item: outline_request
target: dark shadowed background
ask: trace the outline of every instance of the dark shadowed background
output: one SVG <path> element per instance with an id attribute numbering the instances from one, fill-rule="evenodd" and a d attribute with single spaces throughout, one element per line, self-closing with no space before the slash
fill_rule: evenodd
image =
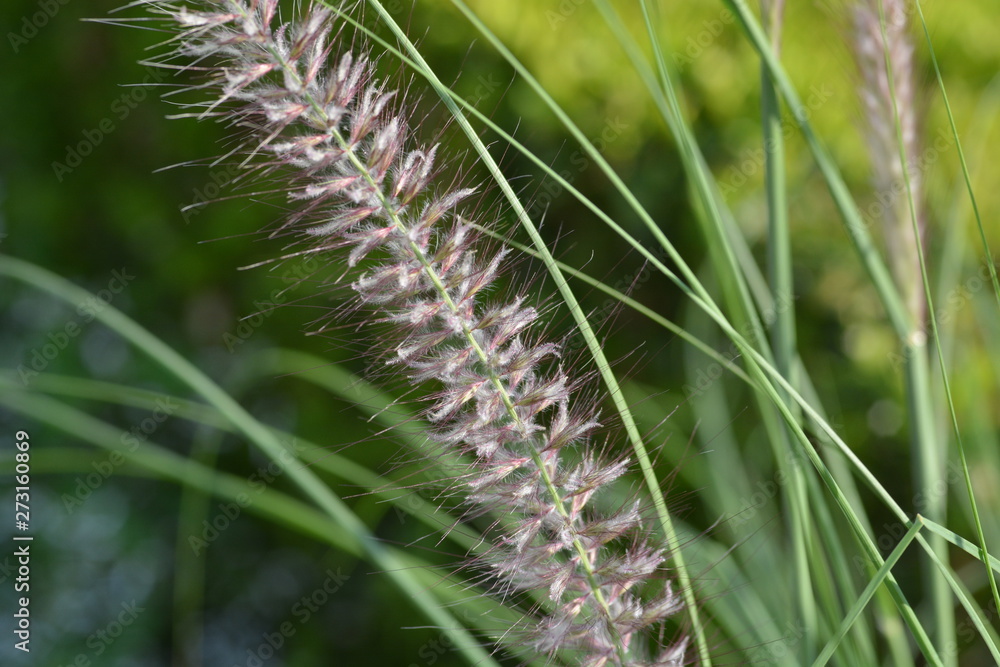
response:
<path id="1" fill-rule="evenodd" d="M 225 129 L 214 123 L 163 119 L 175 109 L 158 95 L 173 78 L 139 63 L 158 35 L 80 20 L 107 16 L 118 0 L 7 0 L 0 8 L 0 252 L 36 263 L 96 295 L 69 307 L 26 283 L 0 279 L 0 359 L 8 390 L 45 395 L 111 425 L 112 450 L 94 446 L 40 418 L 0 406 L 4 480 L 0 485 L 0 662 L 6 665 L 198 666 L 455 665 L 466 664 L 375 566 L 282 524 L 145 473 L 119 456 L 151 442 L 237 476 L 300 497 L 296 489 L 242 438 L 179 417 L 173 397 L 195 398 L 173 376 L 93 318 L 109 302 L 204 371 L 261 420 L 384 474 L 398 463 L 399 438 L 381 436 L 363 412 L 301 377 L 314 366 L 334 362 L 363 373 L 364 334 L 339 321 L 326 335 L 305 336 L 345 292 L 317 290 L 314 267 L 240 268 L 279 255 L 283 245 L 257 232 L 278 219 L 285 200 L 274 196 L 241 197 L 182 212 L 183 206 L 226 197 L 238 169 L 209 162 L 226 151 Z M 906 442 L 901 394 L 892 367 L 893 340 L 809 156 L 790 125 L 788 157 L 801 350 L 840 433 L 905 497 L 907 481 L 893 476 Z M 470 3 L 578 122 L 694 267 L 706 256 L 674 144 L 619 49 L 588 3 L 508 0 Z M 762 264 L 765 226 L 759 129 L 758 61 L 719 3 L 687 1 L 663 7 L 662 26 L 687 94 L 687 112 L 733 212 Z M 752 418 L 745 418 L 746 389 L 734 389 L 716 420 L 694 410 L 685 388 L 708 382 L 722 370 L 632 312 L 609 308 L 606 297 L 575 283 L 608 346 L 667 475 L 678 461 L 699 470 L 714 438 L 731 438 L 749 447 L 760 435 Z M 444 79 L 642 239 L 651 238 L 554 117 L 447 1 L 386 2 Z M 689 326 L 721 351 L 729 348 L 666 280 L 645 270 L 641 260 L 577 202 L 521 156 L 497 143 L 492 149 L 562 259 Z M 1000 47 L 991 3 L 934 0 L 926 8 L 987 221 L 1000 212 L 999 168 L 993 156 Z M 790 6 L 784 60 L 862 205 L 871 202 L 852 71 L 836 3 L 809 2 Z M 33 455 L 31 610 L 33 631 L 30 657 L 13 649 L 12 438 L 21 429 L 29 432 Z M 489 179 L 470 159 L 468 144 L 422 84 L 386 55 L 379 64 L 388 79 L 408 88 L 418 136 L 445 142 L 444 183 L 457 176 L 482 185 Z M 957 215 L 957 160 L 949 138 L 926 164 L 934 244 L 967 234 L 968 216 Z M 973 455 L 983 488 L 1000 488 L 993 462 L 999 394 L 972 381 L 958 384 L 959 409 L 975 415 L 972 434 L 986 434 Z M 406 545 L 429 531 L 391 506 L 327 474 L 329 484 L 382 539 Z M 669 496 L 697 532 L 721 519 L 690 497 L 698 486 L 681 474 Z M 972 339 L 956 353 L 956 378 L 997 364 L 995 339 Z M 949 292 L 953 317 L 973 318 L 965 303 L 989 298 L 971 258 L 956 278 L 966 292 Z M 141 389 L 148 400 L 132 407 L 106 402 L 74 377 Z M 928 127 L 945 127 L 925 53 L 917 50 Z M 494 188 L 485 187 L 483 217 L 509 231 L 514 221 Z M 553 293 L 538 264 L 523 260 L 512 280 L 544 295 Z M 418 542 L 430 562 L 454 562 L 454 546 L 430 538 Z M 748 539 L 780 511 L 775 506 L 729 529 Z M 567 313 L 553 306 L 550 327 L 557 338 L 570 332 Z M 312 354 L 317 360 L 273 361 L 276 348 Z M 972 326 L 995 331 L 996 313 Z M 428 492 L 412 502 L 437 502 Z"/>

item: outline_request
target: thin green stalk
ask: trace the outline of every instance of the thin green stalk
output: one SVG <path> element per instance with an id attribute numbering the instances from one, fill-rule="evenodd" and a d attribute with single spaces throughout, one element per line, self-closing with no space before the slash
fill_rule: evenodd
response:
<path id="1" fill-rule="evenodd" d="M 768 223 L 768 272 L 773 298 L 776 303 L 794 304 L 794 292 L 792 272 L 791 239 L 789 223 L 781 108 L 771 75 L 764 63 L 760 65 L 761 75 L 761 102 Z M 777 309 L 772 327 L 775 367 L 795 386 L 794 361 L 796 349 L 795 310 L 790 304 L 788 308 Z M 780 57 L 783 0 L 773 1 L 764 4 L 769 22 L 768 31 L 775 57 Z"/>
<path id="2" fill-rule="evenodd" d="M 946 461 L 942 455 L 944 448 L 937 445 L 937 433 L 934 422 L 934 407 L 930 397 L 931 381 L 929 376 L 926 346 L 920 341 L 909 341 L 904 348 L 904 383 L 907 398 L 914 465 L 915 484 L 926 501 L 925 507 L 918 508 L 930 517 L 943 517 L 946 505 L 947 487 L 944 482 L 944 473 Z M 928 562 L 923 573 L 931 605 L 938 646 L 946 646 L 954 637 L 954 616 L 948 584 L 937 568 Z M 939 537 L 932 535 L 928 539 L 935 554 L 943 561 L 947 561 L 947 550 L 943 540 Z"/>
<path id="3" fill-rule="evenodd" d="M 970 474 L 964 445 L 960 431 L 943 352 L 926 269 L 923 250 L 918 237 L 918 248 L 925 295 L 927 300 L 931 326 L 951 421 L 955 435 L 966 488 L 973 514 L 983 562 L 988 563 L 989 554 Z M 937 61 L 936 56 L 919 0 L 915 4 L 928 45 L 960 159 L 962 169 L 977 222 L 981 240 L 987 255 L 990 274 L 998 304 L 1000 306 L 1000 288 L 992 254 L 987 240 L 972 187 L 967 165 Z M 995 605 L 1000 609 L 1000 592 L 993 570 L 987 565 L 986 570 Z M 915 213 L 912 222 L 916 226 Z"/>
<path id="4" fill-rule="evenodd" d="M 796 350 L 795 316 L 790 233 L 788 216 L 781 108 L 768 68 L 761 62 L 761 102 L 768 223 L 768 273 L 774 302 L 788 307 L 776 308 L 772 331 L 772 342 L 776 369 L 796 385 L 793 373 Z M 785 500 L 790 507 L 793 525 L 792 540 L 799 607 L 807 633 L 800 647 L 800 656 L 805 660 L 812 652 L 817 642 L 817 619 L 816 600 L 813 594 L 807 545 L 815 541 L 810 521 L 806 518 L 809 513 L 809 503 L 801 470 L 797 465 L 791 467 L 791 490 Z M 775 58 L 780 58 L 784 1 L 778 0 L 761 5 Z M 783 442 L 785 450 L 791 451 L 788 432 L 785 428 Z M 783 399 L 791 403 L 786 395 L 782 394 Z"/>
<path id="5" fill-rule="evenodd" d="M 854 603 L 838 629 L 812 664 L 812 667 L 824 667 L 868 604 L 891 570 L 924 525 L 915 521 L 890 554 L 861 594 Z"/>
<path id="6" fill-rule="evenodd" d="M 973 209 L 981 242 L 988 260 L 990 276 L 998 306 L 1000 308 L 1000 280 L 996 271 L 995 262 L 986 234 L 976 197 L 972 185 L 972 181 L 955 120 L 927 24 L 922 9 L 921 0 L 913 0 L 928 47 L 929 54 L 949 122 L 950 129 L 956 146 L 960 164 L 969 199 Z"/>
<path id="7" fill-rule="evenodd" d="M 854 246 L 879 295 L 891 324 L 899 336 L 905 338 L 911 330 L 912 323 L 892 278 L 873 241 L 854 201 L 834 162 L 813 130 L 808 118 L 807 108 L 803 103 L 780 63 L 771 51 L 769 41 L 746 4 L 745 0 L 722 0 L 733 12 L 769 71 L 777 89 L 787 104 L 825 180 Z"/>
<path id="8" fill-rule="evenodd" d="M 395 436 L 406 436 L 402 439 L 419 453 L 432 456 L 422 445 L 426 443 L 426 428 L 421 428 L 415 417 L 388 412 L 393 402 L 359 378 L 324 360 L 304 353 L 282 350 L 269 350 L 252 359 L 253 372 L 269 377 L 297 374 L 338 396 L 379 422 Z M 312 467 L 378 496 L 408 512 L 431 528 L 437 530 L 459 524 L 459 519 L 448 514 L 431 503 L 414 508 L 405 501 L 410 488 L 381 476 L 324 446 L 277 429 L 272 429 L 276 437 L 285 442 L 295 437 L 301 459 Z M 149 409 L 164 395 L 132 387 L 88 379 L 57 375 L 48 372 L 32 380 L 32 389 L 54 395 Z M 236 433 L 236 428 L 211 407 L 176 396 L 169 396 L 170 403 L 177 404 L 173 416 L 185 419 L 213 432 Z M 466 526 L 462 531 L 448 530 L 446 538 L 472 553 L 483 553 L 486 548 L 484 541 L 475 531 Z M 0 384 L 14 383 L 14 373 L 0 373 Z M 440 452 L 434 452 L 432 462 L 451 466 L 451 461 L 440 462 Z M 302 373 L 303 367 L 323 371 L 320 378 L 314 373 Z"/>
<path id="9" fill-rule="evenodd" d="M 198 533 L 202 521 L 209 518 L 212 495 L 192 485 L 183 485 L 180 490 L 177 526 L 174 550 L 172 619 L 173 660 L 175 667 L 199 667 L 202 663 L 204 636 L 203 617 L 207 559 L 201 557 L 189 546 L 186 536 Z M 195 432 L 190 458 L 208 469 L 214 469 L 221 440 L 221 431 L 202 426 Z"/>
<path id="10" fill-rule="evenodd" d="M 910 434 L 914 468 L 914 484 L 927 500 L 922 511 L 934 521 L 944 521 L 947 505 L 947 487 L 944 482 L 944 473 L 947 463 L 947 447 L 938 438 L 928 365 L 928 353 L 920 308 L 911 314 L 913 328 L 899 343 L 904 346 L 904 383 L 910 419 Z M 884 67 L 892 106 L 891 110 L 907 207 L 919 259 L 920 278 L 924 287 L 924 301 L 934 323 L 933 308 L 922 250 L 922 235 L 918 221 L 917 207 L 911 181 L 905 141 L 902 134 L 901 117 L 894 78 L 894 64 L 891 59 L 883 1 L 879 0 L 878 5 Z M 937 646 L 952 646 L 955 636 L 955 620 L 948 584 L 940 571 L 928 559 L 924 568 L 924 581 L 930 603 L 930 617 L 933 621 Z M 945 563 L 948 559 L 946 543 L 940 537 L 932 535 L 928 540 L 937 558 Z M 954 656 L 945 653 L 946 665 L 954 665 Z"/>

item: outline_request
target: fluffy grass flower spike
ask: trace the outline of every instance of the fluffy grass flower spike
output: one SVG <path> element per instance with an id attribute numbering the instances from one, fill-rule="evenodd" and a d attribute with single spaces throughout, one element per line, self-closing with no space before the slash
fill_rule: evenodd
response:
<path id="1" fill-rule="evenodd" d="M 888 258 L 897 284 L 903 294 L 916 327 L 923 326 L 926 308 L 922 287 L 918 245 L 911 221 L 910 199 L 912 198 L 921 237 L 925 236 L 925 218 L 921 206 L 921 172 L 915 165 L 918 154 L 918 126 L 913 76 L 914 49 L 908 34 L 907 4 L 899 0 L 885 0 L 880 4 L 875 0 L 865 0 L 854 5 L 854 51 L 862 82 L 859 91 L 866 122 L 866 132 L 872 164 L 873 186 L 883 207 L 882 218 Z M 900 153 L 900 139 L 908 162 L 904 166 Z"/>
<path id="2" fill-rule="evenodd" d="M 437 147 L 409 148 L 411 131 L 393 93 L 377 80 L 368 58 L 347 52 L 334 58 L 332 12 L 318 5 L 307 8 L 298 21 L 283 23 L 276 0 L 205 0 L 190 8 L 171 3 L 143 2 L 176 32 L 167 66 L 206 72 L 208 81 L 194 88 L 216 94 L 195 108 L 251 131 L 259 173 L 289 176 L 288 198 L 298 206 L 281 228 L 311 244 L 303 253 L 346 252 L 349 265 L 359 269 L 352 286 L 360 300 L 396 329 L 398 340 L 388 352 L 414 383 L 438 387 L 425 412 L 439 440 L 470 463 L 455 482 L 474 512 L 491 512 L 513 518 L 484 561 L 500 592 L 543 590 L 548 598 L 544 617 L 525 625 L 539 654 L 565 654 L 583 665 L 678 665 L 684 663 L 685 641 L 663 648 L 650 636 L 683 605 L 668 584 L 653 601 L 638 596 L 649 581 L 665 579 L 665 553 L 649 535 L 637 503 L 603 514 L 592 508 L 591 498 L 627 471 L 626 461 L 604 461 L 590 440 L 597 425 L 595 406 L 572 404 L 570 391 L 577 384 L 559 363 L 560 346 L 540 340 L 531 328 L 540 315 L 523 297 L 509 298 L 493 287 L 508 250 L 487 245 L 459 210 L 474 190 L 434 188 Z M 177 56 L 191 64 L 175 65 Z"/>

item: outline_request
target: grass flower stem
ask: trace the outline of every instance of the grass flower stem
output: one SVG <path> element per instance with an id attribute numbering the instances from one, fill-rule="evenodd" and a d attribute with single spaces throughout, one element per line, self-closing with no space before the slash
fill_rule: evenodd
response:
<path id="1" fill-rule="evenodd" d="M 793 386 L 797 384 L 795 376 L 796 340 L 791 238 L 789 226 L 781 107 L 772 77 L 766 65 L 761 62 L 761 88 L 762 137 L 764 149 L 764 178 L 767 201 L 768 231 L 768 276 L 774 302 L 788 306 L 776 309 L 772 330 L 775 367 Z M 806 633 L 798 648 L 802 658 L 813 654 L 817 641 L 818 618 L 817 601 L 813 591 L 809 552 L 815 541 L 810 515 L 810 505 L 803 472 L 797 464 L 789 465 L 790 480 L 788 495 L 785 500 L 793 527 L 790 531 L 793 543 L 795 582 L 799 607 Z M 761 3 L 761 13 L 775 56 L 780 58 L 784 0 L 768 0 Z M 782 431 L 781 443 L 786 456 L 792 452 L 791 436 L 786 426 Z M 781 396 L 794 408 L 785 391 Z"/>
<path id="2" fill-rule="evenodd" d="M 926 237 L 916 173 L 911 174 L 910 159 L 917 151 L 916 126 L 913 92 L 913 48 L 907 33 L 906 8 L 900 0 L 869 0 L 856 5 L 856 51 L 864 82 L 862 90 L 869 121 L 871 142 L 875 145 L 873 159 L 876 182 L 881 188 L 901 178 L 904 188 L 903 201 L 883 213 L 887 249 L 900 290 L 905 294 L 913 320 L 913 331 L 900 341 L 904 348 L 904 381 L 909 409 L 914 470 L 914 486 L 922 491 L 927 503 L 922 511 L 932 521 L 946 523 L 948 490 L 944 475 L 948 461 L 948 439 L 940 439 L 933 399 L 924 321 L 928 316 L 936 347 L 940 353 L 940 342 L 923 251 L 923 241 Z M 938 646 L 952 646 L 955 641 L 956 631 L 952 597 L 947 581 L 933 560 L 924 561 L 924 578 Z M 938 562 L 948 563 L 947 543 L 941 536 L 931 535 L 928 540 Z M 944 359 L 940 354 L 941 368 L 949 405 L 951 400 Z M 948 651 L 943 658 L 949 667 L 956 663 L 957 656 Z M 956 436 L 961 440 L 957 422 L 953 420 Z"/>
<path id="3" fill-rule="evenodd" d="M 946 511 L 947 487 L 944 482 L 944 472 L 947 467 L 946 447 L 938 445 L 939 432 L 935 424 L 935 410 L 931 396 L 932 384 L 928 367 L 928 350 L 923 341 L 904 342 L 904 382 L 913 448 L 915 485 L 927 500 L 922 512 L 934 521 L 941 522 Z M 939 568 L 928 560 L 924 568 L 924 578 L 930 601 L 930 610 L 935 630 L 934 638 L 938 646 L 948 646 L 955 638 L 955 623 L 952 598 L 947 582 Z M 935 555 L 944 563 L 948 560 L 946 543 L 940 536 L 930 535 L 927 539 Z M 949 653 L 945 655 L 946 665 L 954 665 L 955 658 Z"/>
<path id="4" fill-rule="evenodd" d="M 956 438 L 956 444 L 963 473 L 964 481 L 974 520 L 980 552 L 979 556 L 986 569 L 995 608 L 1000 609 L 1000 592 L 993 569 L 990 565 L 990 557 L 980 514 L 971 479 L 964 443 L 961 435 L 943 351 L 937 320 L 929 287 L 925 265 L 923 247 L 918 245 L 922 270 L 923 285 L 928 304 L 929 318 L 935 345 L 951 422 Z M 987 239 L 964 153 L 937 59 L 935 51 L 919 0 L 913 0 L 927 45 L 957 151 L 963 178 L 976 221 L 980 240 L 983 247 L 996 300 L 1000 307 L 1000 288 L 993 254 Z"/>
<path id="5" fill-rule="evenodd" d="M 378 0 L 366 0 L 388 27 L 423 74 L 472 143 L 482 162 L 487 168 L 511 205 L 518 220 L 529 235 L 579 329 L 620 416 L 648 489 L 674 565 L 680 590 L 685 602 L 691 630 L 703 667 L 712 667 L 692 583 L 676 531 L 645 445 L 598 339 L 564 276 L 533 222 L 489 151 L 454 100 L 447 88 L 434 73 L 410 39 Z M 517 60 L 465 4 L 457 0 L 453 3 L 513 65 Z M 543 94 L 545 92 L 518 63 L 514 67 Z M 584 147 L 590 147 L 589 143 L 583 138 Z M 348 18 L 342 13 L 334 8 L 339 15 Z"/>

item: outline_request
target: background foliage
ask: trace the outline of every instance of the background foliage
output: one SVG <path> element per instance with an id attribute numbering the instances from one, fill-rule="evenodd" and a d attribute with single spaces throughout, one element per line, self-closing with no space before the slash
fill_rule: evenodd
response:
<path id="1" fill-rule="evenodd" d="M 325 303 L 307 283 L 288 287 L 280 272 L 236 269 L 276 255 L 277 248 L 253 233 L 275 219 L 281 201 L 236 199 L 182 212 L 180 206 L 223 195 L 232 170 L 204 165 L 225 149 L 223 128 L 211 123 L 164 122 L 172 107 L 158 98 L 153 71 L 135 63 L 156 36 L 79 20 L 104 16 L 119 4 L 113 0 L 13 0 L 0 5 L 4 73 L 0 80 L 0 252 L 30 260 L 100 294 L 218 381 L 263 422 L 340 452 L 362 465 L 382 474 L 395 468 L 400 436 L 382 436 L 356 407 L 309 382 L 309 361 L 274 366 L 266 352 L 287 347 L 360 372 L 362 343 L 346 328 L 302 336 Z M 466 664 L 371 563 L 245 511 L 199 549 L 189 538 L 226 510 L 224 500 L 187 493 L 65 433 L 0 407 L 4 442 L 17 428 L 30 430 L 37 468 L 33 500 L 38 537 L 33 595 L 37 652 L 28 663 L 5 640 L 0 646 L 4 664 L 71 664 L 81 654 L 101 665 L 245 665 L 284 621 L 295 629 L 267 665 Z M 919 495 L 899 471 L 909 467 L 902 391 L 893 363 L 894 341 L 811 158 L 789 123 L 787 156 L 800 349 L 833 424 L 898 499 Z M 753 560 L 781 509 L 773 500 L 774 471 L 763 447 L 756 465 L 731 472 L 746 504 L 722 508 L 700 495 L 718 449 L 739 448 L 751 460 L 763 437 L 746 389 L 734 383 L 708 402 L 685 392 L 717 371 L 707 359 L 627 309 L 606 310 L 606 297 L 580 287 L 641 419 L 670 485 L 669 500 L 689 526 L 691 569 L 712 581 L 711 558 L 699 555 L 697 534 L 705 530 L 738 547 L 726 558 Z M 600 17 L 587 2 L 482 1 L 469 3 L 572 115 L 696 268 L 706 253 L 674 142 Z M 61 375 L 142 388 L 165 409 L 96 402 L 92 386 L 66 402 L 116 426 L 121 447 L 143 437 L 248 480 L 269 464 L 239 437 L 198 426 L 176 415 L 168 397 L 190 393 L 106 327 L 26 286 L 5 280 L 0 295 L 0 357 L 11 381 L 42 391 Z M 658 24 L 680 70 L 688 118 L 754 255 L 764 264 L 766 220 L 759 115 L 759 61 L 720 3 L 662 2 Z M 956 398 L 970 446 L 970 463 L 990 542 L 997 545 L 999 373 L 998 323 L 950 139 L 927 159 L 933 283 L 955 334 L 950 351 Z M 386 2 L 440 76 L 621 221 L 643 241 L 645 235 L 600 174 L 530 91 L 446 1 Z M 1000 164 L 990 158 L 997 141 L 999 43 L 991 3 L 932 0 L 924 6 L 993 247 L 999 247 Z M 844 5 L 833 0 L 789 4 L 783 60 L 862 207 L 872 203 L 852 65 L 845 43 Z M 690 327 L 721 351 L 728 347 L 663 278 L 648 272 L 624 244 L 527 161 L 498 147 L 496 153 L 562 259 Z M 329 479 L 334 489 L 381 538 L 394 545 L 419 541 L 422 555 L 434 562 L 454 561 L 455 545 L 423 539 L 429 529 L 343 480 Z M 946 123 L 925 48 L 917 40 L 926 147 L 931 148 Z M 448 124 L 446 113 L 428 97 L 414 109 L 429 140 Z M 141 608 L 117 641 L 103 641 L 125 604 Z M 63 348 L 34 375 L 21 372 L 49 343 Z M 306 615 L 298 605 L 332 580 L 336 591 Z M 422 84 L 385 57 L 385 75 L 419 91 Z M 620 10 L 643 45 L 639 9 L 622 2 Z M 454 169 L 475 183 L 487 180 L 469 158 Z M 711 582 L 716 593 L 736 595 L 751 582 Z M 453 151 L 468 151 L 464 138 L 449 128 L 442 133 Z M 737 637 L 718 635 L 719 652 L 746 648 Z M 522 273 L 548 290 L 537 266 L 526 260 Z M 976 646 L 965 646 L 963 664 L 984 664 Z M 557 309 L 551 326 L 557 336 L 572 323 Z M 513 222 L 498 199 L 491 211 L 507 229 Z M 969 585 L 977 591 L 983 571 L 969 559 Z M 952 507 L 957 528 L 969 526 L 963 503 Z M 295 492 L 280 473 L 267 487 Z M 409 503 L 437 502 L 415 493 Z M 3 600 L 12 594 L 4 569 Z M 899 578 L 918 577 L 913 564 Z M 875 512 L 873 526 L 891 522 Z"/>

